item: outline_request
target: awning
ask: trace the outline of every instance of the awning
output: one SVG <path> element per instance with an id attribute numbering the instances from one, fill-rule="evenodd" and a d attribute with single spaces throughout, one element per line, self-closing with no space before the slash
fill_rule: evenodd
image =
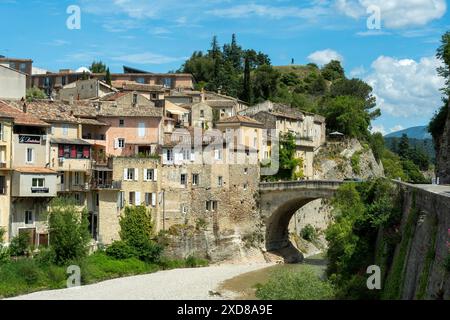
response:
<path id="1" fill-rule="evenodd" d="M 166 111 L 171 113 L 172 114 L 177 115 L 181 115 L 188 114 L 189 112 L 189 110 L 183 108 L 178 106 L 175 104 L 167 100 L 165 102 L 165 107 Z"/>
<path id="2" fill-rule="evenodd" d="M 74 139 L 56 138 L 52 138 L 51 141 L 52 144 L 56 144 L 75 145 L 79 145 L 90 146 L 91 144 L 83 140 L 79 139 Z"/>
<path id="3" fill-rule="evenodd" d="M 21 173 L 40 174 L 55 174 L 56 176 L 57 172 L 55 171 L 47 168 L 37 167 L 23 167 L 19 168 L 15 168 L 14 170 L 17 172 Z"/>

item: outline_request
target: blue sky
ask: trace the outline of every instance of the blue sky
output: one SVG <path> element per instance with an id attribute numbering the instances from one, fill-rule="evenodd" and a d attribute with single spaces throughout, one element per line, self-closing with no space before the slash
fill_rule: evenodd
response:
<path id="1" fill-rule="evenodd" d="M 439 88 L 443 86 L 443 80 L 437 76 L 435 70 L 438 64 L 434 56 L 442 34 L 450 28 L 449 16 L 446 0 L 316 0 L 304 1 L 282 0 L 198 0 L 194 1 L 164 0 L 105 0 L 37 1 L 0 0 L 0 53 L 7 56 L 33 59 L 35 66 L 54 71 L 63 68 L 76 69 L 90 64 L 94 59 L 101 60 L 108 64 L 112 71 L 120 72 L 123 64 L 155 72 L 164 72 L 177 69 L 194 50 L 207 50 L 212 36 L 217 35 L 221 44 L 230 40 L 232 33 L 236 33 L 240 44 L 244 47 L 263 51 L 270 55 L 274 65 L 287 65 L 294 57 L 296 65 L 311 62 L 323 64 L 333 58 L 341 60 L 349 76 L 360 77 L 372 85 L 383 114 L 373 125 L 375 131 L 389 132 L 412 126 L 427 124 L 436 109 L 441 105 Z M 69 30 L 65 23 L 70 16 L 66 9 L 71 5 L 79 6 L 81 13 L 81 30 Z M 369 16 L 378 10 L 381 18 L 380 29 L 369 30 L 367 23 Z"/>

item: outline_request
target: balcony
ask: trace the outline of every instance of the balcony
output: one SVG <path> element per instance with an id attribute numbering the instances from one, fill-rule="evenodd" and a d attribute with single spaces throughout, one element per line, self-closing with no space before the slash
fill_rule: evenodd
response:
<path id="1" fill-rule="evenodd" d="M 89 183 L 87 183 L 83 185 L 74 185 L 58 184 L 57 188 L 58 192 L 83 192 L 88 191 L 90 190 L 90 186 Z"/>
<path id="2" fill-rule="evenodd" d="M 86 135 L 82 135 L 82 139 L 86 141 L 95 146 L 101 146 L 106 147 L 106 136 L 103 134 L 84 134 Z"/>
<path id="3" fill-rule="evenodd" d="M 120 181 L 94 180 L 92 183 L 91 187 L 92 189 L 109 190 L 121 190 L 122 188 L 122 182 Z"/>

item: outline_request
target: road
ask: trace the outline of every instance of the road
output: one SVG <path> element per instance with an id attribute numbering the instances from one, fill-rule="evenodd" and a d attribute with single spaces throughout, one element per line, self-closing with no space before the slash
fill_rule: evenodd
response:
<path id="1" fill-rule="evenodd" d="M 116 279 L 77 288 L 38 292 L 22 296 L 11 298 L 11 300 L 207 300 L 228 299 L 235 298 L 232 296 L 224 297 L 215 295 L 210 293 L 216 291 L 220 284 L 224 281 L 245 273 L 269 267 L 272 264 L 255 264 L 251 265 L 220 265 L 203 268 L 189 269 L 177 269 L 157 272 L 152 274 Z"/>

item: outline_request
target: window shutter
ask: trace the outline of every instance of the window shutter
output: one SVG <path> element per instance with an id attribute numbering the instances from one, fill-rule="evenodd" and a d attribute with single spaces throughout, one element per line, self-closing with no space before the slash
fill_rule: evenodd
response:
<path id="1" fill-rule="evenodd" d="M 143 172 L 143 181 L 148 181 L 147 177 L 148 175 L 148 169 L 144 169 Z"/>
<path id="2" fill-rule="evenodd" d="M 137 206 L 141 205 L 141 194 L 140 192 L 136 192 L 135 195 L 135 205 Z"/>
<path id="3" fill-rule="evenodd" d="M 126 167 L 124 170 L 124 178 L 123 176 L 124 181 L 127 181 L 128 180 L 127 173 L 128 169 Z"/>
<path id="4" fill-rule="evenodd" d="M 63 158 L 64 156 L 64 149 L 63 145 L 60 145 L 58 146 L 59 150 L 59 158 Z"/>
<path id="5" fill-rule="evenodd" d="M 157 177 L 158 169 L 154 169 L 153 180 L 154 181 L 156 182 L 158 178 Z"/>
<path id="6" fill-rule="evenodd" d="M 219 150 L 214 150 L 215 154 L 215 160 L 219 160 Z"/>
<path id="7" fill-rule="evenodd" d="M 136 168 L 134 170 L 135 175 L 134 173 L 134 180 L 137 181 L 139 180 L 139 170 L 140 169 Z"/>
<path id="8" fill-rule="evenodd" d="M 191 161 L 195 162 L 195 150 L 193 150 L 190 155 Z"/>
<path id="9" fill-rule="evenodd" d="M 119 147 L 119 142 L 118 138 L 115 138 L 114 141 L 114 149 L 118 149 Z"/>
<path id="10" fill-rule="evenodd" d="M 152 193 L 151 196 L 152 197 L 151 201 L 152 199 L 151 203 L 153 207 L 156 207 L 156 199 L 157 195 L 156 193 Z"/>

